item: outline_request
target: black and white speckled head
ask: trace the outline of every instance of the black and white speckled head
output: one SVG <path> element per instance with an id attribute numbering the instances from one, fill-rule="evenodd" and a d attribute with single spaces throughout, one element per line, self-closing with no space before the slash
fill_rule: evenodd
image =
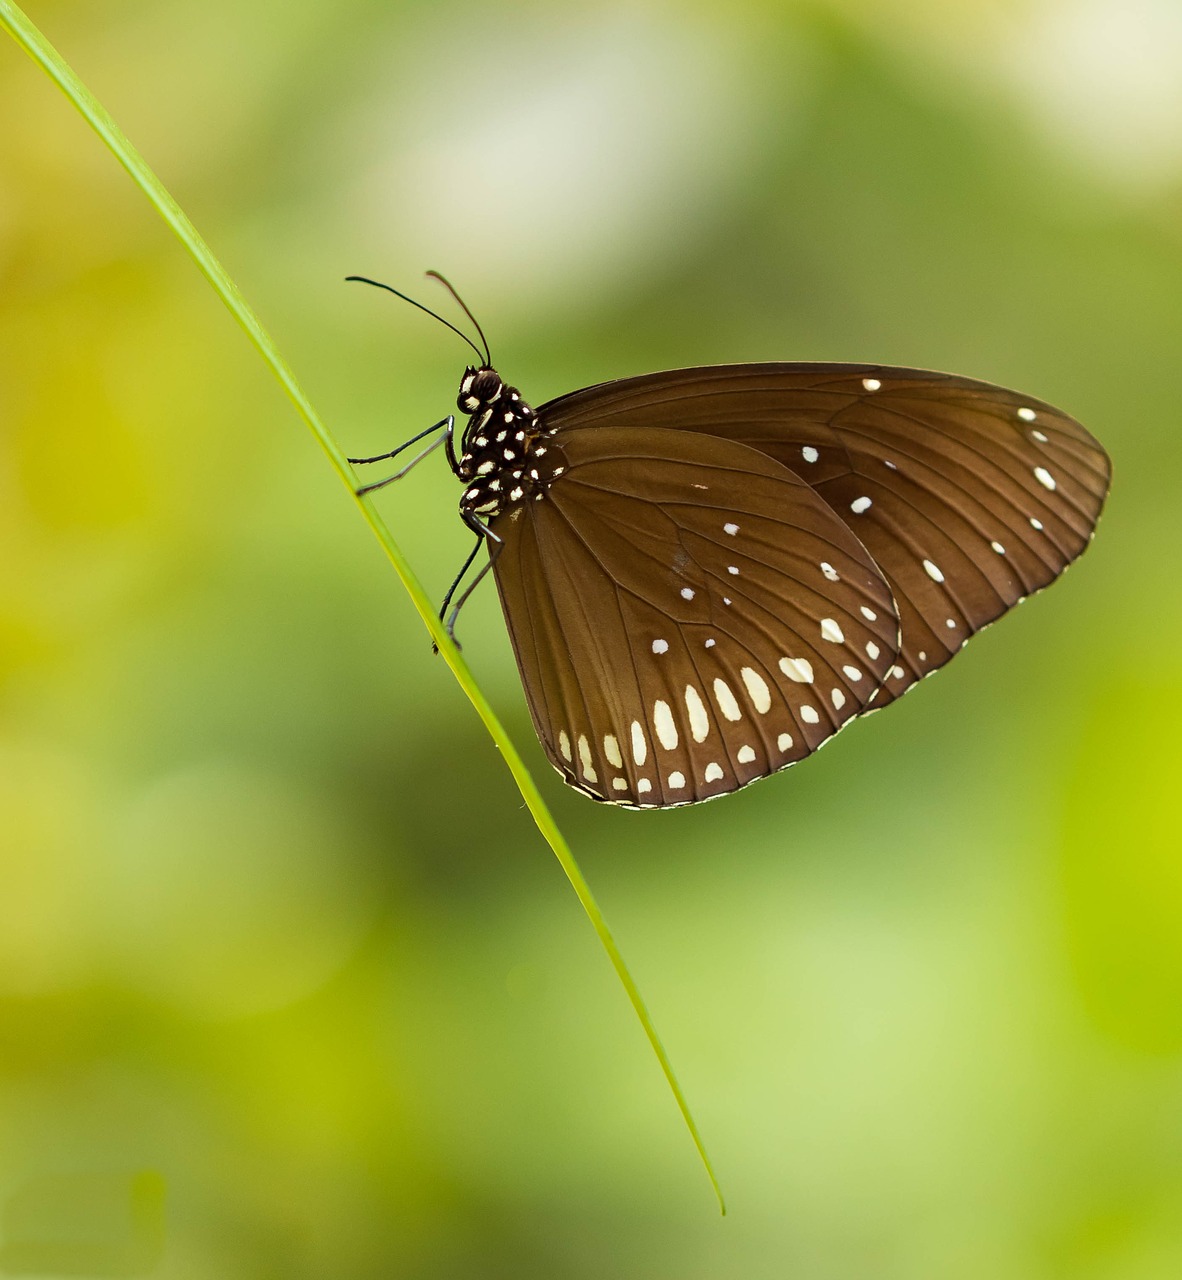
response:
<path id="1" fill-rule="evenodd" d="M 549 443 L 550 433 L 515 387 L 507 385 L 495 370 L 486 365 L 479 368 L 467 367 L 461 381 L 457 398 L 458 409 L 470 418 L 463 434 L 458 475 L 469 484 L 461 500 L 461 510 L 478 516 L 487 521 L 525 502 L 542 499 L 550 482 L 566 469 L 561 452 Z"/>
<path id="2" fill-rule="evenodd" d="M 490 367 L 484 366 L 477 369 L 469 366 L 463 376 L 457 398 L 458 408 L 466 415 L 474 414 L 483 407 L 490 406 L 501 397 L 504 390 L 504 384 L 498 373 Z"/>

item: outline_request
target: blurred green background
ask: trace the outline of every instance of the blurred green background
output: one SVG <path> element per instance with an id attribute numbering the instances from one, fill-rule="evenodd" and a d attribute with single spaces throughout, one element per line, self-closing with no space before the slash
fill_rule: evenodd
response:
<path id="1" fill-rule="evenodd" d="M 724 1221 L 612 972 L 482 728 L 438 659 L 376 544 L 265 369 L 155 215 L 60 95 L 8 40 L 0 47 L 0 1269 L 15 1274 L 241 1277 L 799 1277 L 803 1280 L 1157 1280 L 1182 1273 L 1182 922 L 1179 425 L 1182 396 L 1182 10 L 1164 0 L 898 0 L 570 5 L 228 0 L 45 0 L 31 12 L 121 123 L 222 256 L 350 453 L 387 449 L 449 411 L 466 354 L 457 339 L 393 298 L 341 283 L 347 272 L 372 273 L 441 306 L 424 268 L 449 272 L 483 321 L 499 368 L 535 403 L 591 381 L 690 363 L 780 359 L 874 360 L 947 369 L 1021 388 L 1078 415 L 1113 453 L 1116 487 L 1094 548 L 1063 582 L 981 637 L 940 677 L 792 772 L 714 805 L 649 815 L 610 811 L 564 790 L 536 747 L 492 589 L 464 613 L 466 653 L 538 774 L 646 993 L 732 1203 Z M 469 546 L 441 457 L 380 500 L 434 597 Z"/>

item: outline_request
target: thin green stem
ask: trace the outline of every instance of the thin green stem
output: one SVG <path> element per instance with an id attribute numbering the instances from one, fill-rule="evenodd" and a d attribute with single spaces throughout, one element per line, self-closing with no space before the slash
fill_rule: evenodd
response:
<path id="1" fill-rule="evenodd" d="M 439 620 L 430 601 L 390 531 L 369 498 L 356 495 L 357 482 L 346 459 L 253 310 L 199 233 L 116 123 L 24 12 L 9 0 L 0 0 L 0 24 L 49 76 L 84 117 L 167 224 L 234 317 L 304 419 L 388 557 L 439 650 L 501 752 L 537 826 L 558 859 L 618 977 L 653 1050 L 714 1189 L 722 1213 L 726 1211 L 721 1189 L 686 1101 L 646 1007 L 594 897 L 573 856 L 523 762 L 459 652 Z"/>

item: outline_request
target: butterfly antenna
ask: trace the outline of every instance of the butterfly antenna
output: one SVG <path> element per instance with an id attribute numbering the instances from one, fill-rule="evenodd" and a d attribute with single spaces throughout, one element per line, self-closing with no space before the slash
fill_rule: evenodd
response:
<path id="1" fill-rule="evenodd" d="M 472 312 L 451 283 L 439 273 L 433 270 L 428 270 L 425 275 L 438 281 L 445 287 L 473 324 L 484 346 L 486 366 L 491 367 L 491 356 L 488 342 L 482 329 Z"/>
<path id="2" fill-rule="evenodd" d="M 363 283 L 386 290 L 431 316 L 462 338 L 487 365 L 487 341 L 485 344 L 486 350 L 483 354 L 469 337 L 451 323 L 427 307 L 388 285 L 366 277 L 358 276 L 348 276 L 345 281 Z M 484 335 L 480 333 L 482 340 Z"/>

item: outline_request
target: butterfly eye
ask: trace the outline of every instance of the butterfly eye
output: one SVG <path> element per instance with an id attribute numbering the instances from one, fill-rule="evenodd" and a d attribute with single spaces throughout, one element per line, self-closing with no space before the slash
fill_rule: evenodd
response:
<path id="1" fill-rule="evenodd" d="M 485 368 L 478 371 L 474 380 L 472 391 L 483 403 L 488 403 L 497 399 L 503 390 L 503 383 L 501 378 L 494 370 Z"/>

